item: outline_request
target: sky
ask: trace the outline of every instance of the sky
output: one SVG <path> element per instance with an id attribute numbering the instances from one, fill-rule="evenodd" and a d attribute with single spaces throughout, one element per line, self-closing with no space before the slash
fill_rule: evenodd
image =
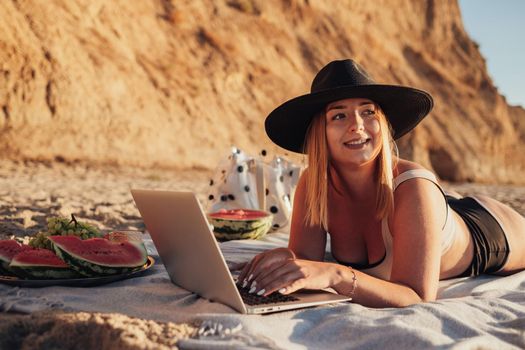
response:
<path id="1" fill-rule="evenodd" d="M 479 44 L 479 48 L 486 61 L 489 74 L 500 93 L 506 97 L 508 103 L 512 105 L 522 105 L 525 109 L 525 0 L 459 0 L 464 26 L 470 37 Z"/>

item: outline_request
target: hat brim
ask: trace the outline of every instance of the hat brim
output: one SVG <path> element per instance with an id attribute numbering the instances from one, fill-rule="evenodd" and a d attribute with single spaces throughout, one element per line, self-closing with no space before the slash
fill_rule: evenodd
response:
<path id="1" fill-rule="evenodd" d="M 433 106 L 432 96 L 423 90 L 403 86 L 375 84 L 371 85 L 350 86 L 321 91 L 300 96 L 292 99 L 284 103 L 271 112 L 265 120 L 265 130 L 270 139 L 279 146 L 292 152 L 305 153 L 303 148 L 307 130 L 314 116 L 325 108 L 328 103 L 347 98 L 367 98 L 377 103 L 384 112 L 393 130 L 393 138 L 397 139 L 409 132 L 430 112 Z"/>

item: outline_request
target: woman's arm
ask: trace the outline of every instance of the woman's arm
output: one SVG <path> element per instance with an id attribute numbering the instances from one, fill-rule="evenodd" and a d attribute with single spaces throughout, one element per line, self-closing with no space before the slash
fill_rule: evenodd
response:
<path id="1" fill-rule="evenodd" d="M 433 183 L 425 179 L 417 178 L 405 182 L 398 187 L 396 191 L 394 216 L 390 226 L 393 238 L 393 262 L 390 280 L 395 283 L 408 286 L 418 294 L 424 302 L 435 300 L 439 283 L 441 255 L 442 229 L 446 221 L 447 212 L 445 200 L 439 188 Z"/>
<path id="2" fill-rule="evenodd" d="M 445 220 L 446 213 L 443 209 L 443 196 L 435 185 L 425 179 L 413 179 L 399 186 L 395 194 L 395 210 L 389 224 L 393 237 L 393 264 L 390 282 L 354 270 L 357 280 L 357 287 L 354 291 L 353 273 L 350 268 L 338 264 L 296 259 L 289 259 L 278 267 L 267 272 L 258 279 L 256 291 L 265 290 L 263 294 L 267 295 L 278 289 L 287 294 L 302 288 L 317 289 L 331 287 L 341 294 L 352 295 L 354 301 L 366 306 L 379 307 L 400 307 L 424 301 L 435 301 L 439 279 L 439 271 L 441 251 L 441 228 Z"/>

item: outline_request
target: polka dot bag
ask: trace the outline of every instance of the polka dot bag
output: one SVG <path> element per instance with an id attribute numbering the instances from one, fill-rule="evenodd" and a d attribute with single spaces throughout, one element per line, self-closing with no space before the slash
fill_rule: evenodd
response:
<path id="1" fill-rule="evenodd" d="M 276 156 L 269 162 L 263 161 L 262 157 L 255 158 L 248 155 L 239 149 L 234 147 L 229 155 L 219 163 L 214 175 L 210 180 L 207 207 L 207 212 L 214 212 L 224 209 L 251 209 L 264 210 L 273 214 L 272 228 L 276 230 L 288 228 L 291 217 L 294 191 L 301 171 L 301 167 L 281 157 Z M 261 155 L 266 157 L 266 152 L 262 150 Z"/>

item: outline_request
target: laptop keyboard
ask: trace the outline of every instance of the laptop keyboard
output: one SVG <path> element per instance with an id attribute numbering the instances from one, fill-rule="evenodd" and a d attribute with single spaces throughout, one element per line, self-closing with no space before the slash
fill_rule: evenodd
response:
<path id="1" fill-rule="evenodd" d="M 290 295 L 284 295 L 277 292 L 273 292 L 273 293 L 267 296 L 260 296 L 256 294 L 249 294 L 249 288 L 242 288 L 238 285 L 237 287 L 244 302 L 248 305 L 254 305 L 269 304 L 296 301 L 300 299 Z"/>

